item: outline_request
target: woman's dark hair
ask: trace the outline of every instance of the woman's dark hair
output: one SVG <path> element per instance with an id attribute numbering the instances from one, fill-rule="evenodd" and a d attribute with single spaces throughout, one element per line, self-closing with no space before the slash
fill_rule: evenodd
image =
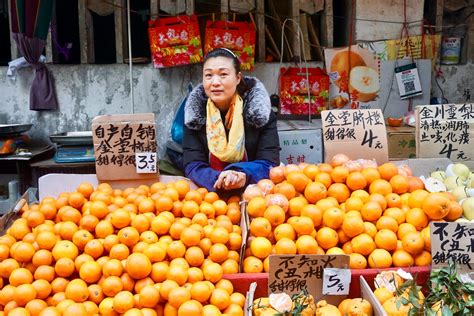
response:
<path id="1" fill-rule="evenodd" d="M 222 57 L 226 57 L 232 59 L 232 62 L 237 75 L 240 71 L 240 62 L 235 53 L 230 50 L 231 49 L 223 48 L 216 48 L 205 55 L 203 62 L 204 65 L 209 58 Z M 243 77 L 242 78 L 242 79 L 238 85 L 237 88 L 238 91 L 241 95 L 248 90 L 248 88 Z"/>
<path id="2" fill-rule="evenodd" d="M 230 50 L 226 48 L 216 48 L 205 55 L 203 63 L 207 63 L 206 62 L 209 58 L 222 57 L 226 57 L 232 59 L 234 67 L 237 75 L 240 71 L 240 62 L 236 55 Z"/>

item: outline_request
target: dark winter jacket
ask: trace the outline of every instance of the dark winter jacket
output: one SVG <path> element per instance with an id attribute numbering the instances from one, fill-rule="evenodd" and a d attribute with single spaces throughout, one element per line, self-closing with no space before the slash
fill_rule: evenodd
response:
<path id="1" fill-rule="evenodd" d="M 223 170 L 235 170 L 246 173 L 247 179 L 247 184 L 254 183 L 263 178 L 268 178 L 269 169 L 279 163 L 279 142 L 276 124 L 276 116 L 271 110 L 270 98 L 264 86 L 258 79 L 251 77 L 244 77 L 245 88 L 237 91 L 244 101 L 243 117 L 244 115 L 245 143 L 247 162 L 241 162 L 230 164 Z M 209 164 L 209 153 L 206 134 L 206 113 L 207 97 L 201 83 L 190 93 L 185 106 L 185 126 L 183 143 L 185 175 L 198 185 L 214 192 L 213 185 L 217 179 L 220 172 L 211 168 Z"/>

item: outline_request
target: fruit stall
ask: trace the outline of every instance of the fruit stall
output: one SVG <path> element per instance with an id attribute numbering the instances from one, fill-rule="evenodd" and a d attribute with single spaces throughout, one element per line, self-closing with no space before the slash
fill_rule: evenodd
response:
<path id="1" fill-rule="evenodd" d="M 435 161 L 432 173 L 424 177 L 414 176 L 409 164 L 390 162 L 378 165 L 372 161 L 350 160 L 344 155 L 337 155 L 330 163 L 289 165 L 272 168 L 269 178 L 247 187 L 243 195 L 223 199 L 217 193 L 196 187 L 185 178 L 163 177 L 153 183 L 117 188 L 106 182 L 99 182 L 93 174 L 90 182 L 79 176 L 80 183 L 72 183 L 73 175 L 42 188 L 40 182 L 41 200 L 24 204 L 0 239 L 0 303 L 2 315 L 58 315 L 72 313 L 76 315 L 100 314 L 105 315 L 242 315 L 250 310 L 254 315 L 271 315 L 298 310 L 297 315 L 353 315 L 357 311 L 377 314 L 376 303 L 390 316 L 398 309 L 407 312 L 411 308 L 440 310 L 446 306 L 467 312 L 472 304 L 473 287 L 462 283 L 455 291 L 465 299 L 433 300 L 429 286 L 440 286 L 441 274 L 452 283 L 454 267 L 431 271 L 432 256 L 431 249 L 430 222 L 464 222 L 472 219 L 471 188 L 474 180 L 472 172 L 464 164 L 450 164 L 441 170 L 439 161 Z M 268 293 L 271 256 L 315 255 L 348 256 L 346 268 L 351 271 L 350 294 L 336 306 L 306 292 L 291 296 Z M 359 280 L 360 276 L 371 286 L 376 302 L 363 298 Z M 244 307 L 248 291 L 254 281 L 257 285 L 248 311 Z M 52 196 L 46 192 L 54 186 L 64 189 Z M 451 187 L 453 183 L 464 186 L 462 190 Z"/>

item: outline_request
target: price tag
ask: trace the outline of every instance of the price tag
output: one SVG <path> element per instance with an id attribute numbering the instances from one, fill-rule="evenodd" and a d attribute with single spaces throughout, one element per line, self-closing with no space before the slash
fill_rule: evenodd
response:
<path id="1" fill-rule="evenodd" d="M 141 153 L 135 153 L 136 171 L 138 173 L 157 173 L 157 155 L 156 153 L 148 152 L 145 152 Z"/>
<path id="2" fill-rule="evenodd" d="M 351 279 L 351 272 L 349 269 L 331 268 L 325 268 L 324 271 L 323 278 L 322 293 L 326 295 L 348 295 Z"/>

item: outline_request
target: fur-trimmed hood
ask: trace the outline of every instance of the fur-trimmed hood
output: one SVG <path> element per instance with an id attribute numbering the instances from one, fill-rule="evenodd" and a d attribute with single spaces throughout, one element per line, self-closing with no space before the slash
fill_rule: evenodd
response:
<path id="1" fill-rule="evenodd" d="M 244 76 L 243 78 L 245 85 L 244 91 L 238 90 L 239 95 L 242 97 L 244 104 L 243 115 L 246 123 L 257 128 L 263 127 L 269 120 L 271 109 L 270 97 L 262 82 L 254 77 Z M 198 130 L 206 125 L 206 106 L 208 98 L 201 83 L 195 88 L 193 89 L 186 100 L 185 109 L 185 124 L 189 129 Z"/>

